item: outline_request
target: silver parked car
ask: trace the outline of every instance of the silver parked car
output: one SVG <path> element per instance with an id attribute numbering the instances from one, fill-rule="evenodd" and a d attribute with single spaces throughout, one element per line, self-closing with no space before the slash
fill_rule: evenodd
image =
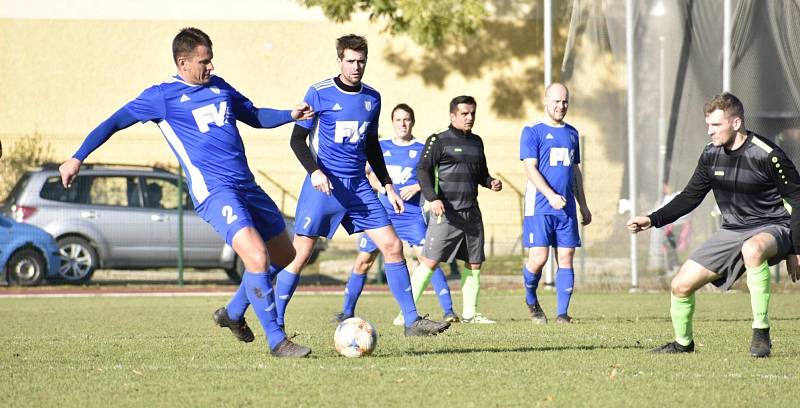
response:
<path id="1" fill-rule="evenodd" d="M 55 238 L 63 259 L 58 273 L 63 280 L 76 283 L 89 281 L 96 268 L 136 269 L 174 267 L 178 254 L 178 217 L 179 197 L 184 207 L 184 266 L 196 268 L 223 268 L 234 281 L 240 281 L 243 268 L 235 253 L 195 211 L 185 187 L 178 195 L 178 175 L 159 168 L 139 166 L 84 165 L 70 189 L 64 189 L 56 165 L 50 165 L 28 171 L 19 180 L 3 204 L 2 211 L 19 221 L 39 226 Z M 286 219 L 289 231 L 293 231 L 293 220 Z M 313 258 L 325 247 L 324 243 L 316 248 Z"/>

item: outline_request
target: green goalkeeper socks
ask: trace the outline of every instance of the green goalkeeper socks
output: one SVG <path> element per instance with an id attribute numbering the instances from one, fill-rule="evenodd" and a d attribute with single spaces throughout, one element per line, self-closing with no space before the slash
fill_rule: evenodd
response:
<path id="1" fill-rule="evenodd" d="M 429 269 L 423 264 L 419 264 L 412 274 L 411 278 L 411 282 L 413 298 L 415 303 L 419 300 L 422 294 L 427 287 L 433 275 L 434 271 Z"/>
<path id="2" fill-rule="evenodd" d="M 683 346 L 688 346 L 693 340 L 693 331 L 692 322 L 695 305 L 695 293 L 685 298 L 681 298 L 671 295 L 671 307 L 670 312 L 675 335 L 675 341 Z"/>
<path id="3" fill-rule="evenodd" d="M 480 270 L 473 270 L 465 267 L 461 272 L 461 276 L 463 303 L 463 318 L 471 318 L 475 316 L 478 308 L 478 302 L 480 287 Z"/>
<path id="4" fill-rule="evenodd" d="M 757 329 L 765 329 L 770 327 L 768 315 L 768 309 L 770 298 L 770 275 L 768 263 L 765 260 L 760 266 L 746 268 L 746 280 L 750 293 L 752 310 L 754 319 L 752 328 Z"/>

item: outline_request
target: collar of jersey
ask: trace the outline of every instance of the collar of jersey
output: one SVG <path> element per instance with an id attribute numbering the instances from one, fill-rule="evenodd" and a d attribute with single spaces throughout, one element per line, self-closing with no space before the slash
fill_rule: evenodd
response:
<path id="1" fill-rule="evenodd" d="M 351 91 L 344 89 L 347 88 L 354 88 L 356 87 L 351 87 L 345 84 L 339 79 L 338 75 L 333 78 L 333 80 L 334 84 L 338 90 L 339 90 L 344 93 L 351 94 L 356 94 L 360 93 L 363 89 L 363 83 L 359 83 L 359 86 L 357 91 Z"/>
<path id="2" fill-rule="evenodd" d="M 197 87 L 204 86 L 204 84 L 191 84 L 185 81 L 177 74 L 175 74 L 172 78 L 171 76 L 172 81 L 169 82 L 179 82 L 191 87 Z M 212 74 L 211 77 L 212 78 L 216 75 Z"/>
<path id="3" fill-rule="evenodd" d="M 393 137 L 389 139 L 393 145 L 401 147 L 406 147 L 411 145 L 415 143 L 416 140 L 417 139 L 412 136 L 412 138 L 407 142 L 403 144 L 397 144 L 399 143 L 395 142 L 395 138 Z"/>

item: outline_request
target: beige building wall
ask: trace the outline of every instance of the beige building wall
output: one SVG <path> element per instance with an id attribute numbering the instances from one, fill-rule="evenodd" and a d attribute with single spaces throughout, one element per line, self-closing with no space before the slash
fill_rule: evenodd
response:
<path id="1" fill-rule="evenodd" d="M 526 106 L 527 119 L 507 119 L 489 107 L 494 80 L 538 63 L 539 54 L 521 59 L 510 56 L 502 69 L 493 69 L 468 79 L 456 72 L 447 73 L 442 85 L 431 84 L 411 66 L 399 67 L 385 56 L 390 52 L 413 56 L 413 62 L 438 57 L 435 53 L 425 52 L 405 38 L 393 38 L 382 32 L 381 26 L 363 20 L 340 25 L 320 19 L 318 12 L 309 12 L 306 20 L 279 21 L 279 8 L 268 21 L 226 20 L 186 21 L 160 15 L 158 20 L 124 19 L 33 18 L 29 16 L 0 15 L 0 54 L 7 58 L 0 68 L 4 88 L 0 96 L 0 136 L 5 144 L 37 132 L 53 145 L 57 161 L 69 158 L 89 131 L 146 88 L 174 74 L 170 43 L 178 29 L 191 24 L 205 30 L 213 39 L 215 71 L 258 105 L 286 109 L 302 99 L 309 85 L 338 73 L 333 39 L 349 32 L 366 35 L 370 43 L 369 61 L 364 81 L 381 92 L 384 106 L 380 127 L 381 135 L 393 135 L 388 113 L 396 103 L 407 102 L 417 111 L 416 137 L 423 138 L 448 125 L 448 100 L 461 93 L 475 96 L 479 104 L 475 132 L 485 140 L 490 173 L 502 175 L 512 185 L 524 191 L 525 178 L 519 158 L 519 134 L 523 125 L 541 117 L 541 106 Z M 589 245 L 609 238 L 617 201 L 599 197 L 617 197 L 622 183 L 622 167 L 608 162 L 603 156 L 604 127 L 580 114 L 581 90 L 573 88 L 573 107 L 567 119 L 585 135 L 584 151 L 588 200 L 596 218 L 584 237 Z M 297 195 L 305 174 L 288 147 L 291 125 L 271 130 L 256 130 L 240 124 L 251 168 L 265 189 L 280 203 L 280 186 Z M 154 124 L 136 125 L 117 134 L 87 159 L 91 162 L 147 164 L 177 162 Z M 481 190 L 480 200 L 486 226 L 487 254 L 493 249 L 487 243 L 494 242 L 494 253 L 501 254 L 519 248 L 521 200 L 509 185 L 500 193 Z M 294 201 L 286 199 L 284 212 L 294 214 Z M 279 187 L 264 179 L 262 172 L 278 182 Z"/>

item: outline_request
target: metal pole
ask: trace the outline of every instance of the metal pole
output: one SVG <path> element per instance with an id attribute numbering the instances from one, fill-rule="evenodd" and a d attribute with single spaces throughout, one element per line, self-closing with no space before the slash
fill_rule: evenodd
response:
<path id="1" fill-rule="evenodd" d="M 552 82 L 552 0 L 544 0 L 544 80 L 545 90 Z M 544 275 L 544 282 L 545 286 L 553 286 L 553 279 L 555 266 L 554 257 L 554 250 L 549 249 L 548 257 L 543 269 Z"/>
<path id="2" fill-rule="evenodd" d="M 635 87 L 634 66 L 635 62 L 634 45 L 634 9 L 635 5 L 633 0 L 626 0 L 626 49 L 627 71 L 627 125 L 628 147 L 628 184 L 631 216 L 637 215 L 637 184 L 635 130 Z M 637 290 L 639 285 L 638 272 L 637 239 L 635 234 L 630 234 L 630 257 L 631 279 L 631 290 Z"/>
<path id="3" fill-rule="evenodd" d="M 723 92 L 729 92 L 731 89 L 731 24 L 731 17 L 732 9 L 731 0 L 724 0 L 723 23 L 723 87 Z"/>
<path id="4" fill-rule="evenodd" d="M 183 174 L 182 167 L 179 166 L 178 177 L 178 250 L 177 257 L 178 279 L 178 286 L 184 286 L 184 234 L 183 215 L 184 211 L 183 200 Z"/>
<path id="5" fill-rule="evenodd" d="M 552 81 L 552 0 L 544 0 L 544 86 L 547 87 Z"/>

